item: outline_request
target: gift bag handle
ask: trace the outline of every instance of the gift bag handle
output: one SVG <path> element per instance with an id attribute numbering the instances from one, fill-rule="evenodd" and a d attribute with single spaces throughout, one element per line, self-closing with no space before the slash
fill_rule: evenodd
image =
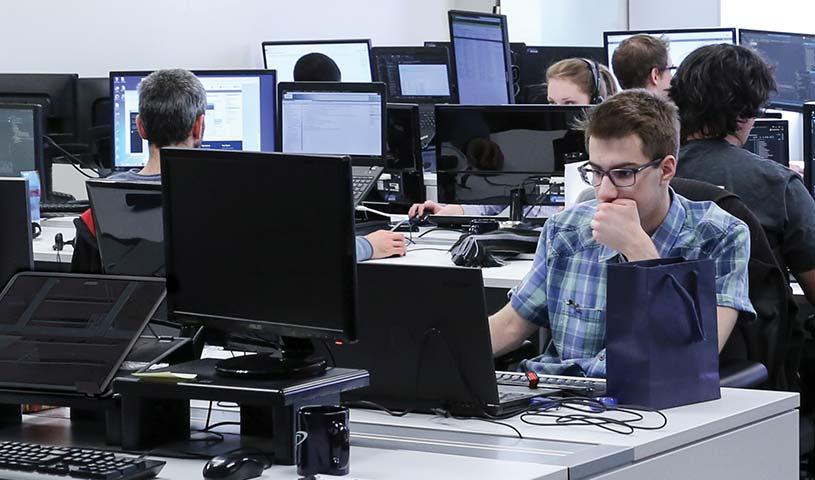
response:
<path id="1" fill-rule="evenodd" d="M 689 308 L 693 318 L 693 324 L 696 328 L 696 332 L 699 340 L 703 341 L 707 340 L 695 302 L 692 296 L 688 292 L 686 288 L 679 282 L 673 274 L 666 274 L 666 276 L 673 284 L 676 290 Z M 695 272 L 691 272 L 691 274 L 696 281 L 697 273 Z"/>

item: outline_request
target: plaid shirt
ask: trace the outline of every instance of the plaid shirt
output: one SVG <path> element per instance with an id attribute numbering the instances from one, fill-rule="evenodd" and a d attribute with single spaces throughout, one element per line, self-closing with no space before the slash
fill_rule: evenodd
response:
<path id="1" fill-rule="evenodd" d="M 552 339 L 542 355 L 522 362 L 519 368 L 540 373 L 604 377 L 606 372 L 605 341 L 606 264 L 626 262 L 622 255 L 595 241 L 590 226 L 598 204 L 596 200 L 582 203 L 550 218 L 544 226 L 538 245 L 532 268 L 521 283 L 511 292 L 511 306 L 526 320 L 551 330 Z M 672 201 L 667 216 L 651 237 L 661 258 L 682 257 L 688 259 L 711 258 L 715 260 L 717 305 L 741 311 L 743 316 L 754 317 L 754 311 L 748 296 L 749 229 L 746 225 L 711 202 L 695 202 L 687 200 L 671 190 Z"/>

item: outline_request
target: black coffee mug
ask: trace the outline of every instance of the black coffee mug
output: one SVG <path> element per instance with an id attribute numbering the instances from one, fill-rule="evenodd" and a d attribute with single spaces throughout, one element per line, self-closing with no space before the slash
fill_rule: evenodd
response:
<path id="1" fill-rule="evenodd" d="M 36 222 L 32 222 L 32 237 L 37 239 L 40 235 L 42 230 L 40 224 Z"/>
<path id="2" fill-rule="evenodd" d="M 299 409 L 298 453 L 297 457 L 298 475 L 303 476 L 320 474 L 333 475 L 345 475 L 349 473 L 350 446 L 349 411 L 346 407 L 336 406 L 306 406 Z"/>

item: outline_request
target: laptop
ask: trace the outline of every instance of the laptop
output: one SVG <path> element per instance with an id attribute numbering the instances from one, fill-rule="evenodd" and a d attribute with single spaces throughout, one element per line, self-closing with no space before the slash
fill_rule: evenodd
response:
<path id="1" fill-rule="evenodd" d="M 116 182 L 99 180 L 85 182 L 97 232 L 97 239 L 104 274 L 117 275 L 163 276 L 165 267 L 163 239 L 163 226 L 161 185 L 151 183 Z"/>
<path id="2" fill-rule="evenodd" d="M 165 283 L 163 279 L 155 278 L 43 272 L 22 272 L 14 276 L 0 294 L 0 387 L 94 397 L 108 394 L 110 385 L 132 347 L 165 296 Z"/>
<path id="3" fill-rule="evenodd" d="M 399 266 L 367 263 L 358 265 L 358 342 L 351 344 L 333 344 L 328 346 L 338 367 L 367 369 L 370 374 L 370 387 L 343 393 L 343 401 L 369 401 L 390 409 L 424 411 L 441 408 L 455 415 L 496 416 L 511 414 L 526 408 L 532 397 L 557 393 L 555 389 L 527 389 L 497 385 L 493 360 L 481 270 L 444 267 Z"/>

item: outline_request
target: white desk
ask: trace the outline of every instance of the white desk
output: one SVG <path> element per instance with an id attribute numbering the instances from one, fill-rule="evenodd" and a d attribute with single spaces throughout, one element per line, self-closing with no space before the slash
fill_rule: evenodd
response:
<path id="1" fill-rule="evenodd" d="M 74 239 L 76 232 L 75 228 L 72 222 L 75 217 L 57 217 L 53 218 L 41 219 L 42 232 L 39 237 L 33 240 L 33 257 L 35 262 L 45 262 L 70 264 L 73 256 L 73 247 L 67 244 L 62 251 L 58 252 L 53 249 L 55 235 L 58 233 L 63 233 L 63 240 L 68 241 Z"/>
<path id="2" fill-rule="evenodd" d="M 686 479 L 691 478 L 798 479 L 798 416 L 799 396 L 795 393 L 724 389 L 720 400 L 666 410 L 668 424 L 664 429 L 653 431 L 638 431 L 631 435 L 619 435 L 593 427 L 543 427 L 524 424 L 518 417 L 505 421 L 517 428 L 525 438 L 579 444 L 589 444 L 631 448 L 632 463 L 599 474 L 583 478 L 612 479 Z M 378 411 L 354 410 L 351 417 L 352 423 L 383 424 L 433 430 L 468 432 L 511 437 L 516 434 L 506 427 L 478 421 L 449 419 L 415 414 L 396 419 Z M 570 480 L 582 477 L 570 471 Z"/>

